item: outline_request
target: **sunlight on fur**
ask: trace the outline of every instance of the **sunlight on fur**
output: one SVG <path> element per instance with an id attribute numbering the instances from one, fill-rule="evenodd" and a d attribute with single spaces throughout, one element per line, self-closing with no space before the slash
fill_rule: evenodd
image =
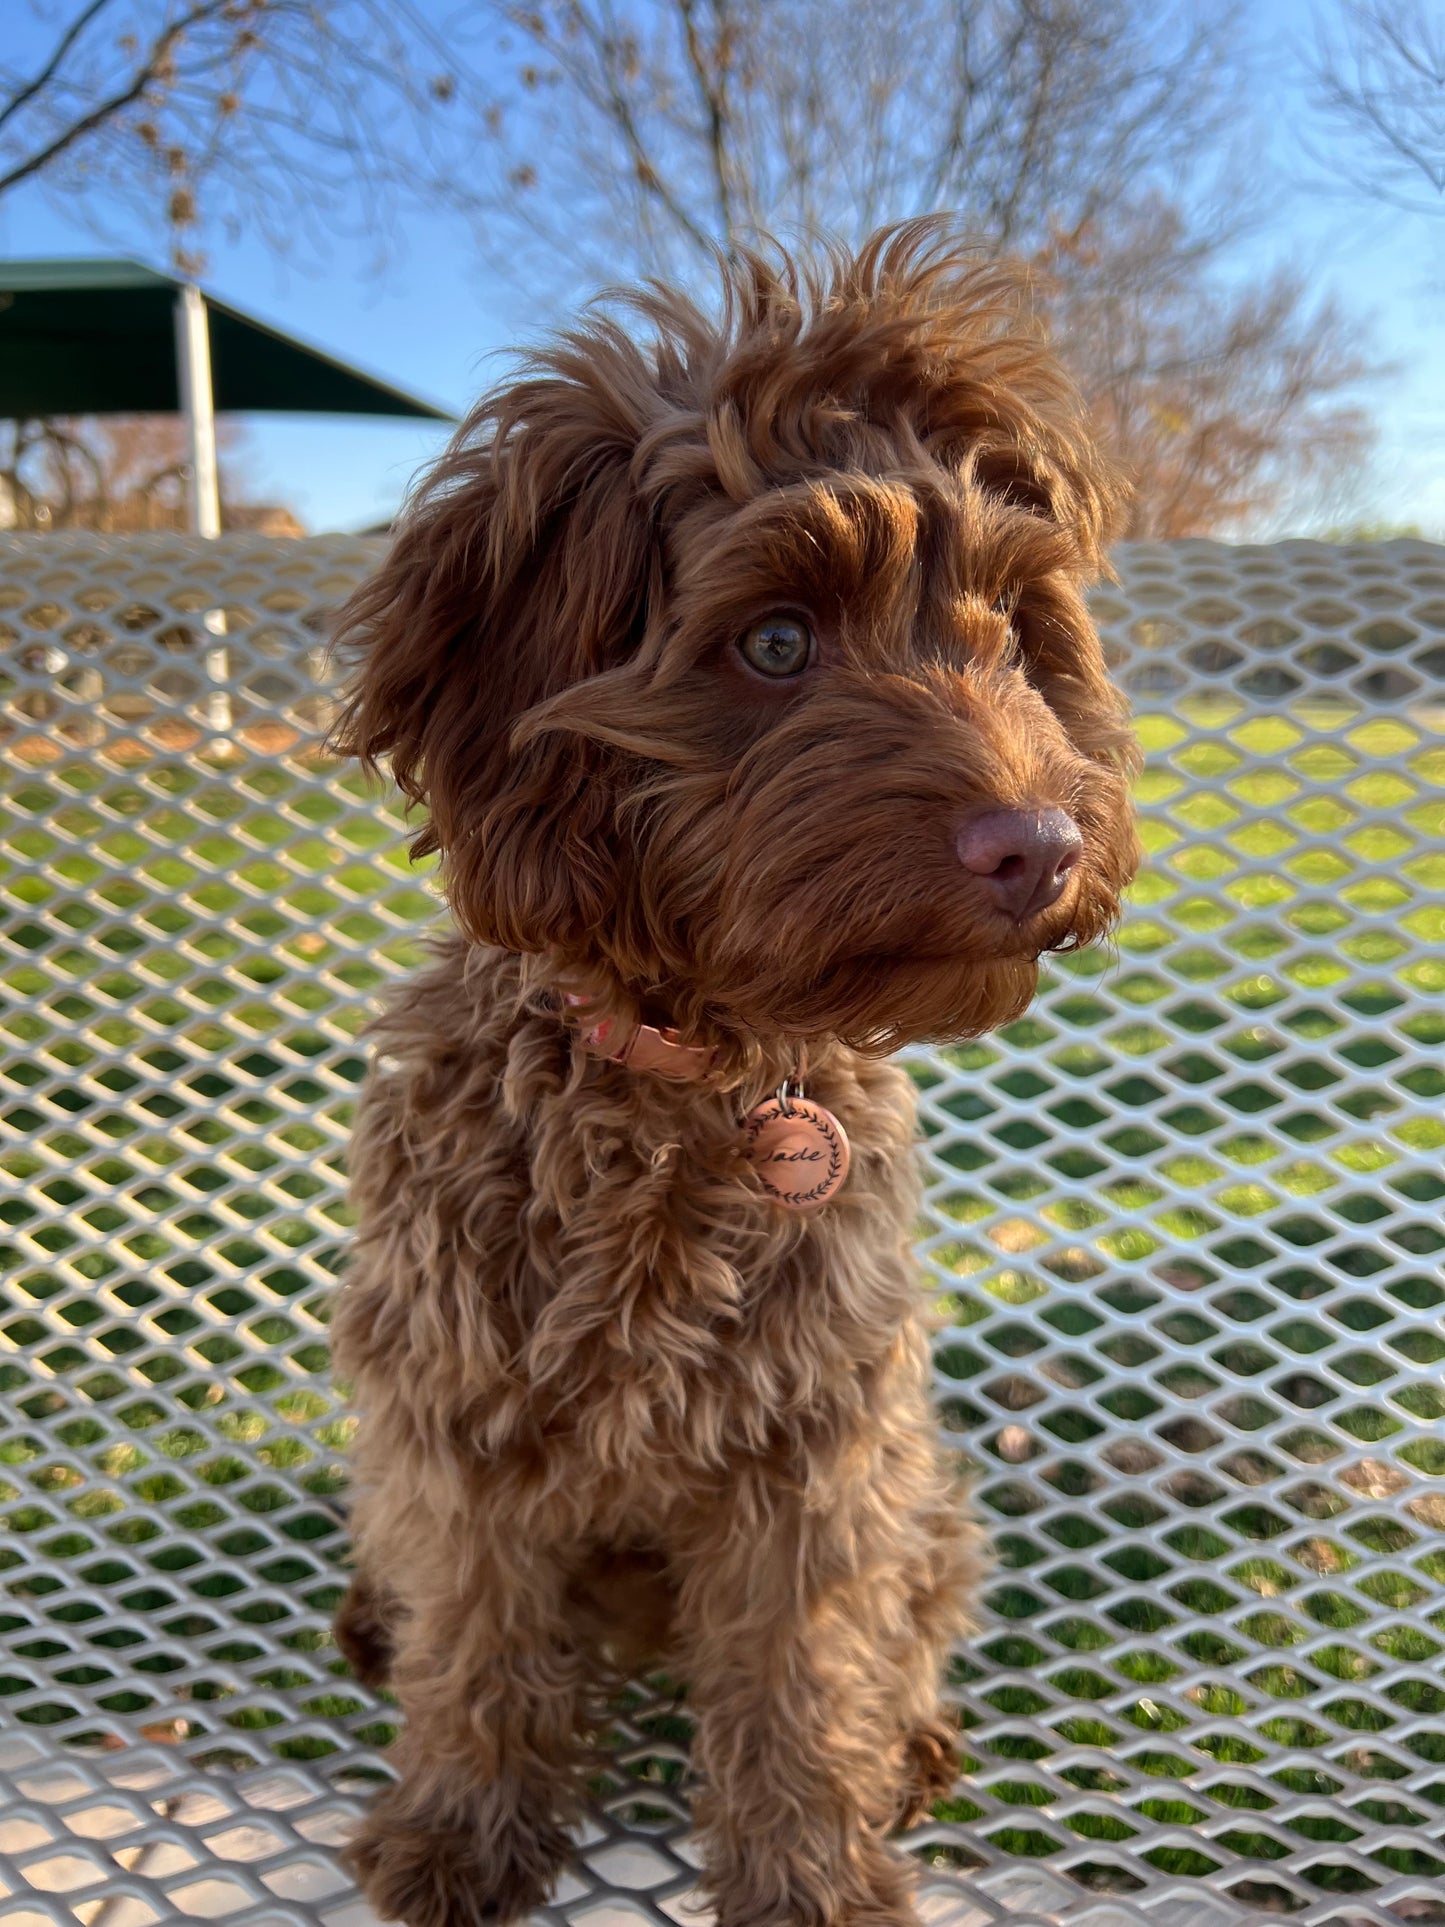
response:
<path id="1" fill-rule="evenodd" d="M 456 930 L 383 1016 L 351 1152 L 360 1231 L 333 1329 L 362 1419 L 355 1459 L 357 1576 L 336 1633 L 356 1672 L 395 1689 L 405 1716 L 394 1786 L 376 1800 L 349 1852 L 375 1911 L 423 1927 L 511 1920 L 546 1899 L 566 1858 L 608 1696 L 630 1672 L 660 1666 L 688 1686 L 705 1885 L 723 1927 L 898 1927 L 913 1921 L 909 1860 L 886 1837 L 950 1790 L 956 1766 L 940 1674 L 976 1590 L 980 1548 L 930 1413 L 926 1303 L 908 1251 L 918 1209 L 912 1084 L 884 1055 L 903 1041 L 969 1036 L 1016 1018 L 1031 997 L 1040 953 L 1102 937 L 1138 860 L 1126 790 L 1135 750 L 1084 605 L 1123 496 L 1030 312 L 1024 278 L 965 249 L 938 223 L 916 223 L 800 262 L 776 248 L 726 263 L 716 317 L 658 287 L 600 307 L 479 404 L 407 508 L 386 562 L 341 614 L 337 643 L 353 674 L 335 744 L 390 774 L 425 816 L 415 848 L 438 852 Z M 805 1065 L 806 1092 L 847 1129 L 853 1166 L 839 1194 L 807 1218 L 770 1203 L 741 1150 L 741 1119 Z M 621 1064 L 582 1045 L 568 992 L 622 1033 L 642 1022 L 709 1049 L 695 1082 Z"/>

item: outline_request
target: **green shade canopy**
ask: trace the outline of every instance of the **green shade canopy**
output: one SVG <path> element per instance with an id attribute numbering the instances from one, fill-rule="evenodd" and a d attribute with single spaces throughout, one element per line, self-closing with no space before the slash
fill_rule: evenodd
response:
<path id="1" fill-rule="evenodd" d="M 58 415 L 175 413 L 185 407 L 177 365 L 175 307 L 184 283 L 131 261 L 120 259 L 0 260 L 0 419 Z M 214 407 L 217 412 L 277 412 L 381 416 L 451 421 L 455 416 L 206 296 Z"/>

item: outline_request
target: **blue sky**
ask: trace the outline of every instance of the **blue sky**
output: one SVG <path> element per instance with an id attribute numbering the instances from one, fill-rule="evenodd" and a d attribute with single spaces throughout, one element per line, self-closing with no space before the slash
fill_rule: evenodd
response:
<path id="1" fill-rule="evenodd" d="M 1434 218 L 1300 192 L 1301 159 L 1289 130 L 1297 121 L 1300 70 L 1294 55 L 1318 9 L 1308 0 L 1255 0 L 1246 17 L 1264 52 L 1260 128 L 1271 213 L 1240 259 L 1245 269 L 1291 261 L 1373 323 L 1375 351 L 1399 370 L 1369 396 L 1382 430 L 1379 454 L 1362 484 L 1354 515 L 1419 525 L 1445 537 L 1445 368 L 1438 311 L 1445 292 L 1445 204 Z M 438 214 L 410 219 L 402 246 L 380 278 L 368 269 L 364 245 L 338 242 L 331 259 L 311 273 L 277 261 L 255 242 L 210 239 L 206 284 L 227 301 L 459 411 L 486 382 L 495 352 L 533 335 L 548 317 L 487 282 L 462 226 Z M 441 446 L 439 430 L 424 425 L 249 417 L 247 465 L 261 496 L 291 503 L 311 529 L 359 528 L 391 514 L 411 474 Z M 0 256 L 130 252 L 164 267 L 165 237 L 123 227 L 101 240 L 78 205 L 62 206 L 32 186 L 0 202 Z"/>

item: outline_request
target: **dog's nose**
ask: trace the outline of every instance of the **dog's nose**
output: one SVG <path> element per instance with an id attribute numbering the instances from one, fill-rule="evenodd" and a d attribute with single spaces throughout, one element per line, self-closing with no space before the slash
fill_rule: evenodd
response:
<path id="1" fill-rule="evenodd" d="M 1058 899 L 1082 853 L 1083 840 L 1077 825 L 1061 807 L 1035 810 L 1000 809 L 981 813 L 965 823 L 957 836 L 956 851 L 965 868 L 980 878 L 998 908 L 1019 922 L 1047 908 Z"/>

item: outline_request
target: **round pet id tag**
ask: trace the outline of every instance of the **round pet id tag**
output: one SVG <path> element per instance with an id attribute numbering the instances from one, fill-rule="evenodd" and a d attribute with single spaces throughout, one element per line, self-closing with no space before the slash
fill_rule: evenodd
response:
<path id="1" fill-rule="evenodd" d="M 828 1109 L 804 1097 L 779 1095 L 750 1110 L 744 1123 L 744 1151 L 769 1198 L 784 1209 L 805 1213 L 816 1210 L 837 1194 L 847 1178 L 851 1152 L 843 1125 Z"/>

